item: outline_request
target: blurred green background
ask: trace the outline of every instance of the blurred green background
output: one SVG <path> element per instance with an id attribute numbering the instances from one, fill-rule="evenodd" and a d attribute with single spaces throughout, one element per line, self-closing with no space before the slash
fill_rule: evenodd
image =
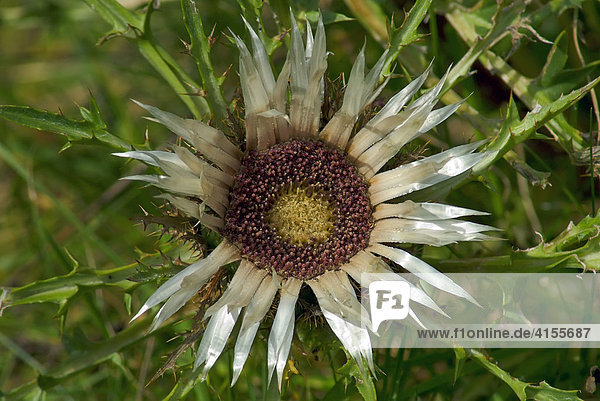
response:
<path id="1" fill-rule="evenodd" d="M 206 382 L 189 388 L 195 381 L 189 370 L 190 350 L 181 357 L 176 367 L 146 386 L 149 380 L 183 340 L 175 335 L 191 328 L 190 318 L 170 323 L 151 336 L 144 335 L 149 319 L 130 327 L 130 315 L 156 287 L 156 279 L 194 256 L 188 246 L 169 242 L 156 225 L 144 229 L 135 216 L 161 214 L 162 202 L 154 197 L 158 191 L 118 179 L 142 167 L 110 155 L 115 150 L 97 141 L 83 141 L 65 149 L 66 137 L 28 128 L 0 118 L 0 286 L 19 287 L 83 270 L 74 283 L 63 277 L 24 305 L 7 307 L 0 318 L 0 391 L 9 399 L 82 400 L 154 400 L 184 398 L 198 400 L 246 400 L 278 398 L 266 385 L 265 341 L 257 341 L 239 383 L 230 389 L 231 349 L 223 354 Z M 176 138 L 165 129 L 141 118 L 146 114 L 129 99 L 136 99 L 182 116 L 194 115 L 182 99 L 200 106 L 198 71 L 181 40 L 189 41 L 179 1 L 162 1 L 152 15 L 152 43 L 159 44 L 192 80 L 182 81 L 187 93 L 173 89 L 140 53 L 135 28 L 118 34 L 83 0 L 3 0 L 0 7 L 0 104 L 27 105 L 80 120 L 79 106 L 87 107 L 93 94 L 110 133 L 129 142 L 163 148 Z M 472 180 L 449 194 L 445 202 L 492 213 L 479 221 L 501 228 L 506 241 L 412 249 L 444 271 L 497 271 L 529 265 L 528 254 L 516 252 L 550 240 L 597 209 L 597 126 L 592 97 L 588 94 L 526 141 L 510 148 L 505 158 L 493 164 L 479 180 Z M 549 103 L 596 78 L 600 67 L 600 4 L 596 1 L 528 1 L 516 24 L 477 57 L 446 96 L 470 97 L 456 116 L 411 146 L 412 152 L 429 142 L 428 154 L 475 139 L 494 138 L 499 131 L 512 93 L 517 117 L 523 118 L 538 103 Z M 490 350 L 481 355 L 456 350 L 376 350 L 380 373 L 374 385 L 380 400 L 519 400 L 519 385 L 528 398 L 551 400 L 595 399 L 588 393 L 570 393 L 525 385 L 546 381 L 556 388 L 582 391 L 591 367 L 599 362 L 597 349 L 547 350 Z M 367 65 L 374 65 L 387 41 L 386 20 L 398 29 L 414 2 L 397 0 L 298 1 L 271 0 L 261 9 L 267 35 L 277 39 L 289 23 L 289 6 L 302 23 L 321 9 L 326 20 L 330 79 L 347 74 L 362 45 L 366 43 Z M 417 31 L 425 35 L 402 50 L 395 64 L 395 76 L 380 97 L 386 100 L 435 59 L 434 74 L 440 78 L 451 63 L 458 64 L 492 26 L 496 1 L 433 2 Z M 282 399 L 299 400 L 361 399 L 352 365 L 345 365 L 345 356 L 309 305 L 299 323 Z M 215 28 L 211 56 L 216 75 L 226 74 L 222 90 L 228 102 L 238 94 L 237 52 L 226 37 L 229 29 L 238 34 L 246 32 L 239 15 L 263 4 L 259 1 L 202 1 L 196 1 L 207 35 Z M 599 269 L 598 221 L 594 218 L 578 231 L 571 231 L 548 252 L 573 251 L 591 269 Z M 127 266 L 146 274 L 129 281 L 109 277 L 97 283 L 92 272 Z M 558 270 L 582 267 L 575 260 L 549 253 L 546 267 Z M 124 0 L 120 4 L 141 16 L 149 4 L 140 0 Z M 273 66 L 279 71 L 286 55 L 284 45 L 273 52 Z M 194 315 L 192 306 L 181 317 Z"/>

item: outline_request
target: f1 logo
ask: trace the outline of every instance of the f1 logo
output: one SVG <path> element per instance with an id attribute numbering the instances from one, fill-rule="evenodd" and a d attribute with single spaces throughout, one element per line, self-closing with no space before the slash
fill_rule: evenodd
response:
<path id="1" fill-rule="evenodd" d="M 374 281 L 369 284 L 369 295 L 371 318 L 373 331 L 377 332 L 379 326 L 383 321 L 390 320 L 402 320 L 406 318 L 409 312 L 410 286 L 408 282 L 400 281 Z"/>

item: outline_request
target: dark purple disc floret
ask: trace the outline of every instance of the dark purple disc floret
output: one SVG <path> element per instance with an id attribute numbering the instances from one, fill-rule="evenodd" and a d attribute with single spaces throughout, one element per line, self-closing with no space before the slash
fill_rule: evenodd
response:
<path id="1" fill-rule="evenodd" d="M 225 218 L 224 234 L 234 243 L 238 245 L 242 254 L 258 266 L 269 270 L 273 269 L 283 277 L 292 277 L 303 280 L 309 279 L 329 271 L 337 269 L 359 251 L 367 247 L 373 223 L 371 206 L 368 195 L 368 185 L 343 152 L 329 147 L 318 141 L 295 140 L 278 144 L 262 152 L 251 151 L 242 161 L 242 165 L 229 196 L 230 203 Z M 267 221 L 267 216 L 283 190 L 291 186 L 302 187 L 323 195 L 328 201 L 333 213 L 333 229 L 326 240 L 299 244 L 282 237 Z"/>

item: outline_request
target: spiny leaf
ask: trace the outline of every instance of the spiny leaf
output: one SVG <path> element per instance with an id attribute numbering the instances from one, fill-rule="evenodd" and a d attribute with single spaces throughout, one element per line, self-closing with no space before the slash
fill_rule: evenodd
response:
<path id="1" fill-rule="evenodd" d="M 570 107 L 591 90 L 594 86 L 600 82 L 600 77 L 597 77 L 596 79 L 579 89 L 573 91 L 567 95 L 561 97 L 550 104 L 546 105 L 535 111 L 529 112 L 521 122 L 515 126 L 511 127 L 511 131 L 514 136 L 519 138 L 519 142 L 523 141 L 525 136 L 533 132 L 555 116 Z"/>
<path id="2" fill-rule="evenodd" d="M 137 265 L 133 264 L 113 269 L 100 270 L 80 268 L 65 275 L 37 281 L 24 286 L 10 289 L 7 298 L 7 305 L 12 306 L 43 302 L 60 303 L 76 294 L 80 286 L 93 287 L 104 285 L 115 285 L 126 289 L 134 284 L 125 280 L 137 273 Z"/>
<path id="3" fill-rule="evenodd" d="M 73 120 L 58 114 L 56 114 L 26 106 L 5 105 L 0 107 L 0 116 L 6 119 L 25 126 L 39 130 L 48 131 L 64 135 L 71 141 L 75 141 L 83 139 L 92 139 L 95 126 L 91 122 L 83 120 Z"/>
<path id="4" fill-rule="evenodd" d="M 528 139 L 540 128 L 545 124 L 576 103 L 596 85 L 600 82 L 600 76 L 590 83 L 563 96 L 551 103 L 544 106 L 539 106 L 528 113 L 523 119 L 519 120 L 517 110 L 512 99 L 509 104 L 508 113 L 502 127 L 496 137 L 488 147 L 489 155 L 474 167 L 473 171 L 477 173 L 484 170 L 495 161 L 502 157 L 507 152 L 518 144 Z"/>
<path id="5" fill-rule="evenodd" d="M 487 148 L 488 151 L 499 151 L 507 146 L 508 143 L 511 138 L 511 127 L 519 123 L 519 113 L 512 95 L 509 100 L 509 103 L 507 108 L 507 112 L 501 127 L 498 133 Z M 480 170 L 478 167 L 474 170 Z"/>
<path id="6" fill-rule="evenodd" d="M 403 48 L 416 41 L 423 36 L 418 34 L 417 29 L 427 14 L 428 11 L 431 4 L 431 0 L 418 0 L 411 9 L 405 19 L 404 22 L 400 28 L 391 27 L 390 35 L 390 51 L 383 70 L 383 75 L 389 75 L 392 62 L 396 59 Z"/>
<path id="7" fill-rule="evenodd" d="M 512 376 L 478 351 L 472 350 L 470 352 L 471 357 L 486 369 L 509 385 L 513 390 L 519 399 L 523 401 L 531 399 L 539 401 L 583 401 L 577 395 L 577 390 L 563 390 L 557 389 L 551 386 L 544 381 L 538 386 L 524 382 Z"/>
<path id="8" fill-rule="evenodd" d="M 556 76 L 554 80 L 556 88 L 548 89 L 548 95 L 534 82 L 516 70 L 501 57 L 488 49 L 478 57 L 483 66 L 495 75 L 501 78 L 505 83 L 522 102 L 532 109 L 538 104 L 544 106 L 554 102 L 557 96 L 564 91 L 571 90 L 572 86 L 563 88 L 564 82 L 559 82 Z M 569 151 L 582 149 L 584 142 L 579 131 L 568 122 L 559 112 L 546 123 L 546 127 L 557 137 L 563 147 Z M 473 23 L 473 18 L 471 10 L 467 11 L 463 8 L 453 5 L 448 7 L 446 17 L 458 33 L 468 45 L 473 46 L 478 38 L 477 28 Z M 561 2 L 567 7 L 575 6 L 577 1 L 571 2 L 558 0 L 539 8 L 534 14 L 537 18 L 541 15 L 550 16 L 557 9 L 563 9 Z M 527 20 L 520 17 L 518 23 L 512 26 L 516 28 L 530 26 Z M 579 80 L 582 76 L 574 74 L 568 78 L 569 85 L 573 85 L 573 80 Z M 514 2 L 522 6 L 524 1 Z M 514 35 L 518 34 L 517 30 L 513 29 Z"/>
<path id="9" fill-rule="evenodd" d="M 107 145 L 117 149 L 124 150 L 130 150 L 133 146 L 127 142 L 105 130 L 99 130 L 94 132 L 94 137 L 101 142 Z"/>
<path id="10" fill-rule="evenodd" d="M 363 361 L 355 361 L 345 350 L 347 357 L 347 363 L 337 370 L 338 372 L 348 378 L 353 377 L 356 383 L 356 387 L 364 399 L 366 401 L 376 401 L 377 397 L 373 381 L 365 362 Z M 363 363 L 362 370 L 359 366 L 358 363 Z"/>
<path id="11" fill-rule="evenodd" d="M 538 99 L 541 104 L 547 99 L 556 99 L 562 94 L 571 91 L 586 81 L 586 77 L 591 76 L 597 76 L 600 69 L 600 60 L 596 60 L 585 65 L 580 68 L 565 69 L 557 73 L 552 80 L 547 81 L 547 86 L 540 86 L 535 83 L 531 83 L 531 91 L 535 93 L 535 99 Z"/>
<path id="12" fill-rule="evenodd" d="M 453 68 L 448 78 L 448 87 L 452 87 L 455 82 L 461 77 L 468 75 L 469 71 L 476 60 L 491 49 L 498 42 L 512 32 L 521 24 L 522 18 L 522 14 L 525 9 L 525 3 L 522 1 L 506 1 L 498 2 L 496 11 L 491 19 L 492 25 L 483 38 L 476 37 L 467 52 Z"/>
<path id="13" fill-rule="evenodd" d="M 579 263 L 579 267 L 587 267 L 592 269 L 596 269 L 600 260 L 600 214 L 595 216 L 587 216 L 576 225 L 570 222 L 568 226 L 564 231 L 551 241 L 541 243 L 535 247 L 526 251 L 528 256 L 542 257 L 557 256 L 569 256 L 574 255 Z"/>
<path id="14" fill-rule="evenodd" d="M 128 150 L 132 149 L 132 145 L 105 130 L 106 127 L 104 122 L 101 118 L 93 97 L 91 101 L 92 107 L 91 111 L 82 107 L 80 109 L 81 114 L 84 116 L 85 120 L 76 120 L 68 118 L 62 115 L 26 106 L 6 105 L 0 106 L 0 116 L 6 119 L 22 125 L 42 131 L 46 131 L 55 133 L 66 136 L 69 142 L 62 150 L 70 147 L 70 143 L 75 141 L 96 139 L 115 148 L 122 150 Z"/>
<path id="15" fill-rule="evenodd" d="M 494 257 L 451 260 L 427 259 L 425 260 L 440 270 L 448 272 L 468 270 L 482 272 L 546 272 L 556 268 L 575 269 L 586 269 L 597 270 L 600 265 L 600 214 L 593 216 L 587 216 L 576 225 L 571 222 L 565 230 L 551 241 L 543 241 L 533 248 L 513 251 L 505 255 Z"/>
<path id="16" fill-rule="evenodd" d="M 538 186 L 544 189 L 547 185 L 551 185 L 548 179 L 550 177 L 551 173 L 536 170 L 530 166 L 523 160 L 517 155 L 517 153 L 511 150 L 512 151 L 507 152 L 504 157 L 517 172 L 528 181 L 529 184 L 533 186 Z"/>
<path id="17" fill-rule="evenodd" d="M 494 363 L 484 355 L 478 351 L 470 350 L 470 356 L 483 367 L 510 386 L 519 399 L 519 400 L 524 401 L 527 399 L 526 388 L 530 385 L 513 377 L 507 372 Z"/>
<path id="18" fill-rule="evenodd" d="M 529 385 L 526 390 L 528 398 L 538 401 L 582 401 L 577 395 L 579 391 L 575 390 L 563 390 L 555 388 L 550 385 L 544 381 L 542 381 L 539 386 Z"/>

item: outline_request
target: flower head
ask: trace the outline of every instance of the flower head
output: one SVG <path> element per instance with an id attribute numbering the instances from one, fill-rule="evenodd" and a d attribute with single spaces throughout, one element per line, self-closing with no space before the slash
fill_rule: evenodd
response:
<path id="1" fill-rule="evenodd" d="M 379 85 L 387 51 L 365 76 L 364 48 L 352 67 L 341 106 L 327 122 L 321 115 L 327 59 L 324 24 L 319 20 L 314 38 L 309 24 L 305 44 L 294 18 L 287 60 L 276 80 L 263 44 L 250 25 L 246 22 L 252 42 L 252 52 L 238 36 L 233 35 L 240 53 L 240 81 L 245 104 L 245 144 L 240 148 L 220 131 L 200 121 L 181 118 L 148 105 L 137 103 L 185 141 L 188 146 L 173 146 L 171 151 L 134 151 L 117 154 L 138 159 L 162 169 L 165 175 L 138 175 L 127 178 L 148 182 L 166 191 L 163 197 L 179 210 L 222 235 L 222 242 L 207 256 L 179 272 L 160 287 L 145 303 L 135 317 L 166 300 L 154 320 L 155 329 L 190 300 L 221 267 L 232 262 L 240 263 L 224 294 L 205 311 L 204 318 L 209 320 L 196 354 L 195 367 L 203 366 L 204 376 L 219 357 L 238 319 L 242 320 L 234 351 L 234 383 L 239 376 L 261 322 L 279 292 L 279 300 L 268 342 L 269 378 L 276 372 L 280 384 L 294 333 L 295 307 L 301 287 L 305 284 L 312 289 L 327 322 L 351 356 L 374 371 L 368 328 L 361 324 L 362 307 L 355 293 L 351 279 L 362 284 L 361 273 L 394 271 L 382 257 L 429 282 L 432 286 L 470 300 L 469 294 L 445 276 L 427 275 L 436 269 L 393 244 L 399 243 L 441 245 L 462 241 L 484 240 L 490 227 L 456 219 L 481 212 L 435 203 L 416 203 L 401 197 L 469 171 L 484 156 L 474 152 L 480 143 L 468 144 L 382 172 L 382 168 L 409 142 L 447 119 L 463 102 L 433 110 L 444 84 L 444 79 L 418 99 L 409 103 L 429 74 L 429 69 L 390 99 L 363 127 L 357 127 L 358 118 L 380 93 L 390 77 Z M 424 291 L 415 286 L 410 293 L 414 302 L 443 313 Z M 418 318 L 412 310 L 409 315 L 418 322 Z"/>

